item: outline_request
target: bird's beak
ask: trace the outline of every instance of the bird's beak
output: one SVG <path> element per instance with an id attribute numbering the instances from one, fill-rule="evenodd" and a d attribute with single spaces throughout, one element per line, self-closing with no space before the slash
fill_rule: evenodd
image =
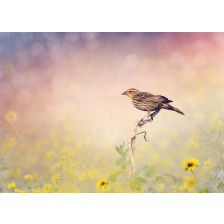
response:
<path id="1" fill-rule="evenodd" d="M 127 95 L 126 91 L 121 94 L 122 95 Z"/>

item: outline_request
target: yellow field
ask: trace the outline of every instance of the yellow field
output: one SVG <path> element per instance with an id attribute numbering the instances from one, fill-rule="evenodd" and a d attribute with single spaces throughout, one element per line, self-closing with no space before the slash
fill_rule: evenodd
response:
<path id="1" fill-rule="evenodd" d="M 191 34 L 186 39 L 184 34 L 162 34 L 78 34 L 71 36 L 67 34 L 37 34 L 31 37 L 27 34 L 16 39 L 11 38 L 10 44 L 4 46 L 7 54 L 1 56 L 5 60 L 0 66 L 1 107 L 0 128 L 0 192 L 33 192 L 37 193 L 62 192 L 133 192 L 156 192 L 160 193 L 171 192 L 213 192 L 218 193 L 224 191 L 224 107 L 223 100 L 224 72 L 222 47 L 224 42 L 224 37 L 216 34 Z M 129 157 L 128 139 L 131 135 L 134 123 L 146 114 L 135 109 L 128 98 L 120 94 L 131 87 L 157 94 L 163 95 L 174 101 L 172 105 L 184 111 L 185 117 L 172 111 L 162 110 L 151 123 L 146 124 L 140 131 L 147 130 L 147 143 L 141 134 L 137 138 L 135 155 L 136 171 L 132 178 L 128 178 L 130 162 Z M 16 41 L 25 42 L 16 48 Z M 189 162 L 194 164 L 188 167 Z"/>

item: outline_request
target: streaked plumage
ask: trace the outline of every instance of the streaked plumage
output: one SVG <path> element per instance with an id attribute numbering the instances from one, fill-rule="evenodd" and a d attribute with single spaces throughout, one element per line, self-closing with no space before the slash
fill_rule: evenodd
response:
<path id="1" fill-rule="evenodd" d="M 146 92 L 140 92 L 139 90 L 132 88 L 124 92 L 122 95 L 126 95 L 133 100 L 132 101 L 132 102 L 135 107 L 140 110 L 144 111 L 148 111 L 148 113 L 152 112 L 153 111 L 158 111 L 161 109 L 163 109 L 172 110 L 181 114 L 184 115 L 184 113 L 178 109 L 170 105 L 169 103 L 174 102 L 165 97 L 160 95 L 154 95 L 150 93 Z"/>

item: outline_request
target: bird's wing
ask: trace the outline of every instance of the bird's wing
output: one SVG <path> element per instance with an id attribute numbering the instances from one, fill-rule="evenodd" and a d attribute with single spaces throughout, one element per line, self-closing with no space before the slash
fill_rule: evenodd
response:
<path id="1" fill-rule="evenodd" d="M 160 102 L 167 103 L 173 102 L 173 101 L 168 99 L 168 98 L 165 97 L 160 95 L 156 95 L 156 97 L 157 97 L 162 101 Z"/>
<path id="2" fill-rule="evenodd" d="M 137 100 L 141 102 L 145 101 L 146 102 L 164 103 L 167 103 L 172 102 L 172 101 L 165 97 L 160 95 L 154 95 L 150 93 L 146 92 L 141 92 L 137 94 L 133 97 Z"/>

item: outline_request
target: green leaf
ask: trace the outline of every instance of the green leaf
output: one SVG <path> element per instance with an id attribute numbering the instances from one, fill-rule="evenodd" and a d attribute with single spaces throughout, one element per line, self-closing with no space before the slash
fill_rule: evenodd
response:
<path id="1" fill-rule="evenodd" d="M 135 178 L 134 178 L 129 181 L 129 185 L 132 190 L 141 190 L 144 185 L 147 181 L 142 177 L 137 177 Z"/>
<path id="2" fill-rule="evenodd" d="M 116 147 L 116 151 L 120 154 L 122 155 L 122 147 L 120 146 L 121 147 Z"/>
<path id="3" fill-rule="evenodd" d="M 109 180 L 112 182 L 115 182 L 117 178 L 122 172 L 121 170 L 113 173 L 112 173 L 110 177 L 109 176 Z"/>
<path id="4" fill-rule="evenodd" d="M 146 183 L 146 180 L 142 177 L 138 177 L 136 178 L 135 178 L 137 182 L 142 183 Z"/>
<path id="5" fill-rule="evenodd" d="M 1 167 L 0 170 L 8 170 L 8 168 L 6 167 Z"/>
<path id="6" fill-rule="evenodd" d="M 126 156 L 128 151 L 129 151 L 129 148 L 125 150 L 124 149 L 124 142 L 123 144 L 118 147 L 117 145 L 116 150 L 120 155 L 122 155 L 124 158 Z"/>
<path id="7" fill-rule="evenodd" d="M 206 188 L 202 188 L 204 189 L 200 189 L 199 193 L 210 193 L 210 191 Z"/>
<path id="8" fill-rule="evenodd" d="M 156 165 L 152 166 L 149 167 L 148 165 L 146 170 L 145 168 L 145 171 L 144 175 L 148 177 L 152 177 L 153 176 L 157 173 L 156 166 Z"/>
<path id="9" fill-rule="evenodd" d="M 122 157 L 121 157 L 117 159 L 115 165 L 121 165 L 124 161 L 125 159 Z"/>
<path id="10" fill-rule="evenodd" d="M 136 171 L 136 172 L 134 176 L 137 177 L 137 176 L 150 177 L 154 176 L 157 172 L 156 167 L 155 165 L 150 167 L 147 165 L 144 166 Z"/>
<path id="11" fill-rule="evenodd" d="M 121 164 L 121 167 L 124 171 L 126 168 L 126 163 L 125 162 Z"/>
<path id="12" fill-rule="evenodd" d="M 131 148 L 129 148 L 125 150 L 123 154 L 125 156 L 127 156 L 127 154 L 130 149 Z"/>
<path id="13" fill-rule="evenodd" d="M 156 182 L 160 181 L 162 177 L 161 175 L 156 177 Z"/>
<path id="14" fill-rule="evenodd" d="M 167 181 L 168 182 L 176 181 L 177 178 L 174 176 L 170 174 L 163 174 L 162 177 L 162 179 Z"/>
<path id="15" fill-rule="evenodd" d="M 218 184 L 217 189 L 224 189 L 224 183 L 222 182 Z"/>

